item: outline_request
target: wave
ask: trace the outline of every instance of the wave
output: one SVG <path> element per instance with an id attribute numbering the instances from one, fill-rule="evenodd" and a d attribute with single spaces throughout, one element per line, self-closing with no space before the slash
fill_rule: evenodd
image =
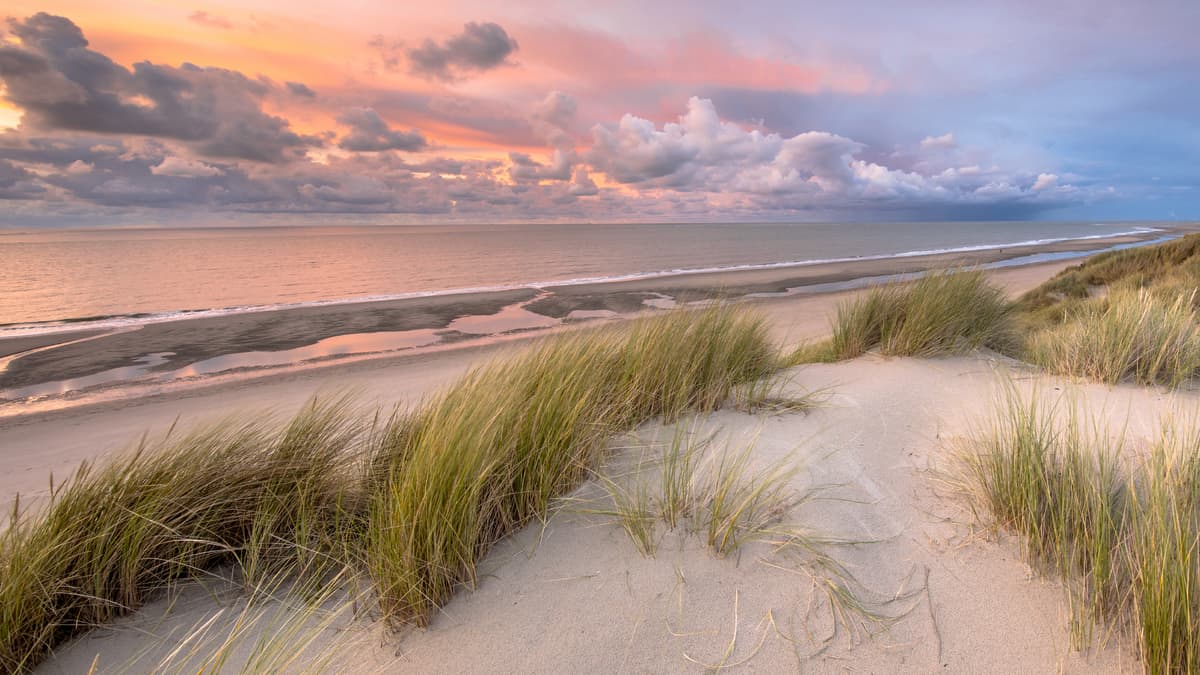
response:
<path id="1" fill-rule="evenodd" d="M 567 279 L 377 295 L 300 302 L 178 310 L 154 313 L 122 314 L 0 325 L 0 339 L 44 335 L 85 330 L 108 330 L 187 319 L 206 318 L 304 308 L 498 292 L 527 289 L 541 289 L 588 284 L 612 283 L 697 274 L 776 269 L 851 262 L 884 260 L 1046 245 L 1065 242 L 1096 240 L 1161 232 L 1161 228 L 1139 226 L 1127 231 L 1083 236 L 1046 238 L 994 244 L 985 244 L 948 248 L 915 250 L 889 254 L 854 256 L 693 268 L 680 268 L 606 276 L 580 277 Z"/>

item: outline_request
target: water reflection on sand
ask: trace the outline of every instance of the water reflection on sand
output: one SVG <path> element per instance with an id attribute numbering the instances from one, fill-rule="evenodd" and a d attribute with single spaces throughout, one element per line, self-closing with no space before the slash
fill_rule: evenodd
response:
<path id="1" fill-rule="evenodd" d="M 447 337 L 466 336 L 477 338 L 521 331 L 551 328 L 562 324 L 561 320 L 535 313 L 525 308 L 525 302 L 506 306 L 494 314 L 460 316 L 443 328 L 345 334 L 324 338 L 306 346 L 274 351 L 252 351 L 224 354 L 172 369 L 163 366 L 170 363 L 173 351 L 140 355 L 133 364 L 75 378 L 34 384 L 0 391 L 0 401 L 29 401 L 122 384 L 161 384 L 202 378 L 215 375 L 310 364 L 319 361 L 420 349 L 444 344 Z"/>

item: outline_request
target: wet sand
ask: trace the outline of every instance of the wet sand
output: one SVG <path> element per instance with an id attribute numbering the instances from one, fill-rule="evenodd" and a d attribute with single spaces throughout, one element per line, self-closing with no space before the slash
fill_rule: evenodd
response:
<path id="1" fill-rule="evenodd" d="M 109 331 L 99 330 L 78 330 L 61 333 L 4 339 L 0 339 L 0 359 L 22 353 L 74 340 L 100 335 Z"/>
<path id="2" fill-rule="evenodd" d="M 507 305 L 537 297 L 537 290 L 522 289 L 481 295 L 456 295 L 387 302 L 331 305 L 173 321 L 145 325 L 135 330 L 37 352 L 13 360 L 0 376 L 0 389 L 18 388 L 35 383 L 81 377 L 107 370 L 137 365 L 135 359 L 147 354 L 170 353 L 155 369 L 164 371 L 179 368 L 205 359 L 239 352 L 288 350 L 341 334 L 444 328 L 459 316 L 495 314 Z M 80 335 L 69 332 L 62 337 L 74 339 Z M 5 352 L 4 341 L 0 341 L 0 353 Z"/>

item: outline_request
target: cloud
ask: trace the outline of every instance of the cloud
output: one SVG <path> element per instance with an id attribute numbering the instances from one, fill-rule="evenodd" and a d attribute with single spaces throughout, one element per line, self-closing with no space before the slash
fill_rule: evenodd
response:
<path id="1" fill-rule="evenodd" d="M 303 83 L 289 81 L 284 83 L 287 92 L 294 96 L 305 98 L 316 98 L 316 92 Z"/>
<path id="2" fill-rule="evenodd" d="M 229 20 L 221 16 L 198 10 L 191 13 L 188 18 L 191 21 L 207 27 L 225 30 L 229 30 L 234 28 L 234 24 Z"/>
<path id="3" fill-rule="evenodd" d="M 920 147 L 923 149 L 935 149 L 939 148 L 952 149 L 957 147 L 953 133 L 947 133 L 943 135 L 935 137 L 930 136 L 925 138 L 920 141 Z"/>
<path id="4" fill-rule="evenodd" d="M 712 101 L 693 96 L 679 121 L 662 125 L 631 115 L 624 115 L 616 125 L 598 125 L 592 129 L 593 144 L 582 156 L 594 171 L 602 172 L 612 181 L 647 190 L 708 194 L 710 199 L 732 200 L 750 204 L 761 212 L 820 209 L 868 212 L 963 213 L 964 209 L 1027 214 L 1064 205 L 1064 197 L 1079 199 L 1076 189 L 1050 191 L 1049 187 L 1059 187 L 1057 175 L 1041 174 L 1036 181 L 1021 172 L 1005 172 L 998 168 L 982 172 L 977 165 L 931 173 L 896 168 L 862 158 L 868 146 L 847 137 L 823 131 L 810 131 L 786 137 L 721 120 Z M 949 135 L 932 139 L 941 146 L 953 141 Z"/>
<path id="5" fill-rule="evenodd" d="M 897 168 L 871 159 L 868 145 L 837 133 L 809 131 L 786 137 L 723 120 L 712 102 L 694 96 L 678 120 L 662 125 L 628 114 L 614 124 L 595 125 L 582 148 L 553 148 L 545 158 L 511 150 L 507 162 L 431 156 L 409 163 L 402 154 L 353 148 L 394 148 L 412 144 L 413 132 L 396 132 L 371 108 L 349 108 L 340 118 L 351 129 L 341 140 L 350 153 L 325 156 L 322 163 L 302 160 L 276 165 L 250 165 L 237 161 L 209 161 L 193 152 L 194 143 L 166 138 L 104 136 L 80 132 L 71 135 L 29 136 L 28 131 L 0 133 L 0 198 L 41 204 L 44 210 L 96 214 L 143 213 L 149 209 L 173 208 L 257 214 L 397 214 L 467 220 L 526 219 L 537 217 L 572 220 L 775 219 L 782 217 L 1024 217 L 1097 197 L 1097 191 L 1075 185 L 1061 173 L 1008 171 L 996 166 L 965 165 L 936 172 Z M 533 112 L 533 119 L 575 125 L 571 116 Z M 568 110 L 570 98 L 554 96 L 537 109 Z"/>
<path id="6" fill-rule="evenodd" d="M 684 188 L 695 188 L 710 182 L 704 178 L 717 178 L 716 174 L 736 170 L 740 165 L 775 157 L 782 147 L 782 138 L 755 130 L 747 131 L 738 125 L 720 120 L 711 101 L 694 97 L 689 100 L 687 112 L 676 122 L 665 124 L 661 130 L 651 121 L 629 114 L 624 115 L 616 126 L 596 125 L 592 130 L 592 148 L 584 155 L 594 168 L 620 183 L 633 184 L 654 182 L 660 185 Z"/>
<path id="7" fill-rule="evenodd" d="M 131 71 L 89 47 L 82 31 L 68 19 L 41 13 L 25 20 L 9 19 L 9 29 L 22 43 L 0 46 L 0 74 L 9 101 L 25 111 L 21 126 L 43 131 L 73 131 L 136 135 L 174 139 L 189 143 L 201 155 L 277 163 L 302 156 L 307 148 L 321 143 L 320 139 L 295 133 L 286 119 L 263 112 L 261 102 L 274 86 L 266 80 L 249 78 L 239 72 L 217 68 L 202 68 L 186 62 L 178 67 L 157 65 L 147 61 L 135 63 Z"/>
<path id="8" fill-rule="evenodd" d="M 191 160 L 175 156 L 168 156 L 163 159 L 161 163 L 150 168 L 150 172 L 155 175 L 162 176 L 188 177 L 192 178 L 217 176 L 223 173 L 222 169 L 195 160 Z"/>
<path id="9" fill-rule="evenodd" d="M 395 196 L 382 181 L 368 176 L 350 176 L 336 185 L 321 185 L 305 184 L 300 189 L 301 194 L 320 201 L 364 206 L 388 204 Z"/>
<path id="10" fill-rule="evenodd" d="M 572 178 L 572 169 L 575 157 L 573 153 L 556 149 L 549 164 L 542 164 L 533 159 L 527 154 L 514 152 L 509 154 L 511 165 L 509 172 L 511 178 L 516 182 L 521 182 L 547 180 L 566 180 Z"/>
<path id="11" fill-rule="evenodd" d="M 1053 189 L 1058 187 L 1059 179 L 1058 175 L 1047 173 L 1042 173 L 1037 176 L 1035 181 L 1030 189 L 1035 192 L 1039 192 Z"/>
<path id="12" fill-rule="evenodd" d="M 39 198 L 47 189 L 38 183 L 35 176 L 27 170 L 9 161 L 0 159 L 0 199 L 11 200 L 21 200 Z"/>
<path id="13" fill-rule="evenodd" d="M 338 122 L 351 128 L 349 133 L 342 137 L 338 144 L 341 149 L 356 152 L 377 152 L 391 150 L 414 152 L 424 149 L 427 145 L 426 139 L 416 129 L 405 132 L 392 130 L 384 119 L 372 108 L 356 108 L 345 112 L 337 118 Z"/>
<path id="14" fill-rule="evenodd" d="M 420 76 L 447 81 L 458 79 L 470 73 L 486 71 L 502 65 L 518 48 L 518 44 L 499 24 L 468 22 L 460 34 L 450 37 L 440 44 L 428 39 L 419 47 L 405 50 L 411 72 Z"/>
<path id="15" fill-rule="evenodd" d="M 551 92 L 534 107 L 533 118 L 551 127 L 562 130 L 567 130 L 574 125 L 578 107 L 577 99 L 568 94 L 556 90 Z"/>
<path id="16" fill-rule="evenodd" d="M 578 167 L 575 171 L 570 185 L 568 189 L 568 194 L 575 197 L 588 196 L 593 196 L 599 194 L 599 189 L 584 167 Z"/>

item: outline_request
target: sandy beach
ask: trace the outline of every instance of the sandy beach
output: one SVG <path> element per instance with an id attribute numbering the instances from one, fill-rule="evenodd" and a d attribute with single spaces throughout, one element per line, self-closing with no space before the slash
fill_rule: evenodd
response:
<path id="1" fill-rule="evenodd" d="M 717 557 L 692 534 L 664 531 L 655 557 L 644 557 L 611 519 L 589 513 L 585 505 L 603 497 L 595 483 L 587 483 L 543 525 L 531 525 L 495 548 L 481 564 L 478 589 L 460 591 L 425 627 L 392 635 L 375 622 L 343 619 L 309 645 L 310 652 L 332 655 L 338 672 L 695 672 L 738 665 L 752 672 L 1128 672 L 1137 669 L 1136 654 L 1117 639 L 1082 653 L 1072 648 L 1065 595 L 1058 584 L 1039 577 L 1023 560 L 1014 540 L 992 538 L 943 481 L 954 444 L 989 410 L 1006 376 L 1054 390 L 1071 388 L 1101 414 L 1132 414 L 1131 434 L 1149 433 L 1157 416 L 1182 402 L 1139 387 L 1108 388 L 1042 376 L 1012 360 L 987 353 L 974 356 L 920 360 L 868 356 L 844 363 L 795 367 L 779 375 L 790 392 L 826 391 L 824 404 L 807 414 L 753 415 L 727 410 L 680 421 L 693 436 L 712 435 L 714 453 L 752 446 L 756 467 L 790 457 L 802 466 L 789 485 L 794 490 L 830 489 L 829 498 L 802 503 L 783 519 L 831 539 L 859 543 L 830 546 L 830 554 L 850 573 L 875 619 L 846 618 L 823 590 L 823 580 L 776 548 L 752 541 L 731 558 Z M 174 392 L 7 418 L 0 429 L 7 470 L 0 479 L 0 501 L 39 502 L 53 477 L 66 476 L 84 461 L 101 460 L 139 437 L 230 415 L 270 411 L 285 417 L 314 394 L 351 392 L 369 408 L 412 404 L 478 364 L 524 345 L 520 337 L 428 353 L 357 361 Z M 236 594 L 206 581 L 174 595 L 55 651 L 38 672 L 123 671 L 134 659 L 161 659 L 178 648 L 200 623 L 233 620 Z M 826 335 L 836 306 L 860 291 L 754 299 L 778 344 L 792 346 Z M 1038 285 L 1073 261 L 991 270 L 988 277 L 1013 297 Z M 626 465 L 672 431 L 652 423 L 613 441 Z"/>
<path id="2" fill-rule="evenodd" d="M 1137 235 L 935 255 L 858 260 L 812 265 L 663 276 L 635 280 L 300 307 L 139 324 L 104 330 L 74 330 L 0 340 L 0 419 L 87 404 L 172 393 L 263 376 L 323 368 L 331 364 L 451 350 L 466 346 L 475 348 L 585 321 L 631 315 L 653 308 L 711 299 L 780 299 L 819 294 L 827 298 L 839 290 L 944 267 L 1006 265 L 1062 255 L 1081 256 L 1088 252 L 1174 235 L 1175 229 Z M 798 316 L 812 314 L 809 310 L 782 310 Z"/>
<path id="3" fill-rule="evenodd" d="M 521 334 L 506 340 L 495 340 L 433 352 L 331 364 L 251 379 L 241 379 L 151 396 L 129 398 L 7 417 L 0 420 L 0 443 L 8 469 L 0 479 L 0 503 L 8 504 L 18 492 L 25 498 L 34 498 L 48 490 L 50 475 L 66 476 L 84 460 L 95 459 L 125 447 L 145 433 L 162 433 L 173 424 L 184 426 L 248 411 L 272 411 L 285 417 L 314 395 L 353 392 L 365 406 L 385 408 L 414 402 L 476 365 L 522 345 Z M 827 334 L 830 318 L 839 303 L 856 293 L 848 292 L 754 300 L 754 304 L 768 317 L 773 336 L 781 345 L 792 346 Z M 997 270 L 989 276 L 1015 296 L 1032 288 L 1070 264 L 1070 261 Z"/>

